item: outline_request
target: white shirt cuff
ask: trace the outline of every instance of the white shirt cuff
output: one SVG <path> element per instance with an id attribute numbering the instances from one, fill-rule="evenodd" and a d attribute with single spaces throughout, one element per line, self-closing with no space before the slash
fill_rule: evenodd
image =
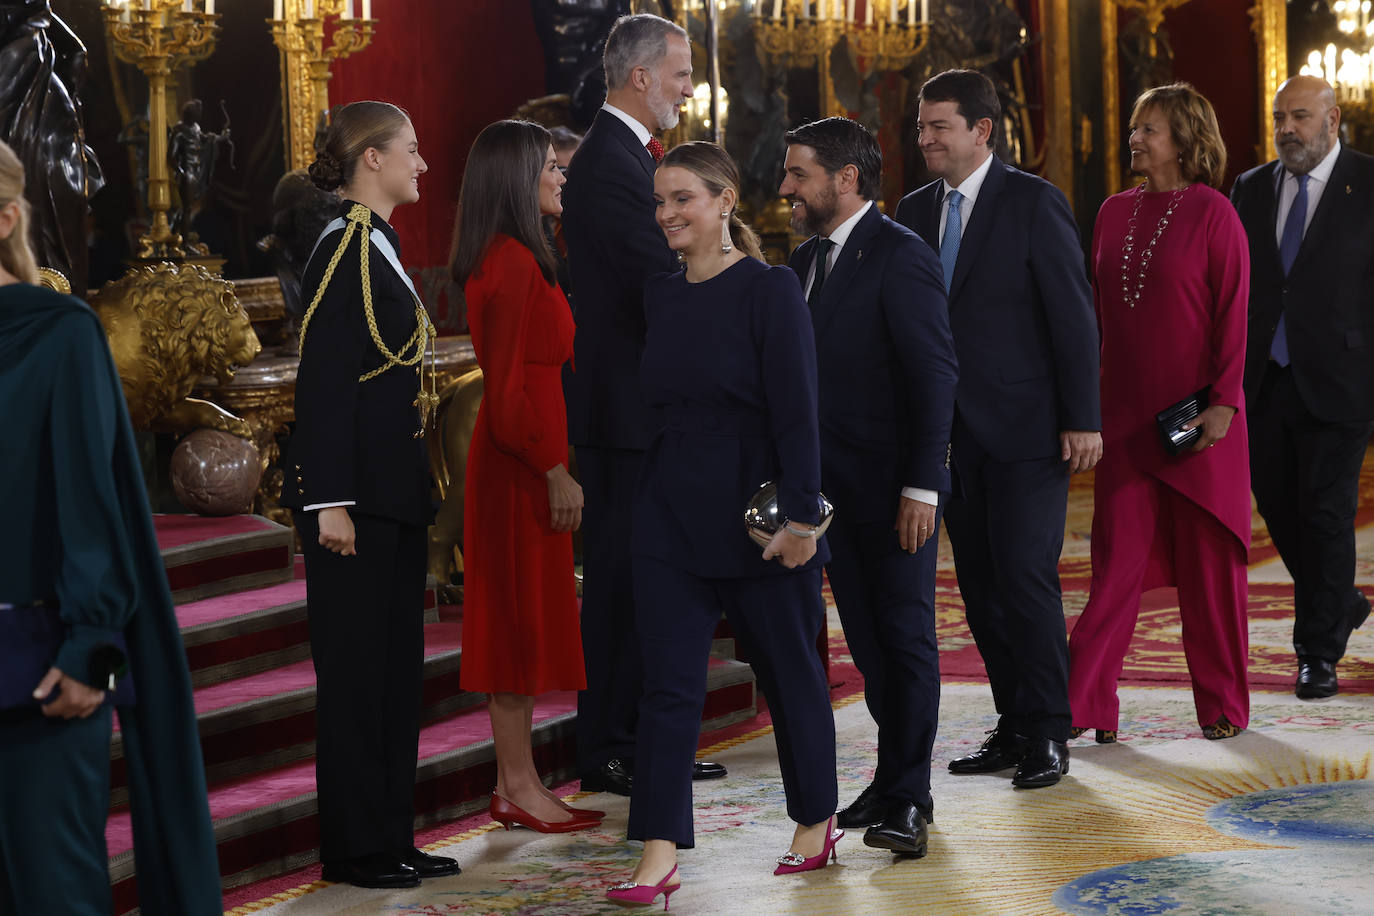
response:
<path id="1" fill-rule="evenodd" d="M 901 493 L 902 496 L 931 506 L 938 506 L 938 491 L 912 487 L 903 487 Z"/>
<path id="2" fill-rule="evenodd" d="M 328 508 L 349 506 L 356 505 L 356 501 L 351 500 L 346 501 L 330 502 L 313 504 L 304 506 L 302 511 L 314 511 Z"/>

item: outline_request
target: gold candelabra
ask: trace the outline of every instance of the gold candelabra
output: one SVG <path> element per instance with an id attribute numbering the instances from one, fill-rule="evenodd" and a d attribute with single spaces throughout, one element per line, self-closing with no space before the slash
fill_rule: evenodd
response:
<path id="1" fill-rule="evenodd" d="M 218 16 L 215 12 L 215 0 L 104 0 L 105 25 L 111 39 L 111 47 L 118 59 L 135 66 L 146 75 L 149 85 L 148 207 L 153 219 L 148 232 L 141 237 L 138 258 L 181 258 L 186 255 L 181 236 L 172 231 L 168 218 L 170 207 L 170 180 L 167 148 L 168 136 L 166 89 L 171 73 L 179 67 L 207 58 L 213 52 Z"/>
<path id="2" fill-rule="evenodd" d="M 842 39 L 846 41 L 850 55 L 861 71 L 903 69 L 928 45 L 930 29 L 929 0 L 756 0 L 753 9 L 755 39 L 761 55 L 774 63 L 794 67 L 817 67 L 824 108 L 829 113 L 840 113 L 830 76 L 830 52 Z"/>
<path id="3" fill-rule="evenodd" d="M 283 122 L 289 166 L 294 169 L 307 167 L 314 158 L 314 137 L 320 115 L 329 110 L 328 83 L 333 62 L 365 49 L 371 42 L 376 21 L 372 16 L 372 0 L 362 0 L 357 4 L 352 0 L 274 0 L 274 14 L 271 24 L 274 40 L 281 54 L 283 81 Z M 326 44 L 326 19 L 334 19 Z"/>

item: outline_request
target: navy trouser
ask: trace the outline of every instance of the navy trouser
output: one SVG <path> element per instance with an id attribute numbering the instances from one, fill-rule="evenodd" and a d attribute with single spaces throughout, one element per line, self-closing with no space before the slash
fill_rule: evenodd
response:
<path id="1" fill-rule="evenodd" d="M 937 728 L 940 691 L 939 658 L 935 632 L 934 589 L 941 510 L 937 510 L 935 530 L 915 555 L 902 549 L 891 521 L 846 524 L 838 511 L 827 534 L 832 556 L 826 568 L 850 652 L 864 680 L 866 705 L 878 726 L 878 759 L 873 785 L 891 802 L 915 804 L 929 820 L 934 815 L 930 786 L 931 757 Z"/>
<path id="2" fill-rule="evenodd" d="M 655 558 L 634 557 L 635 603 L 644 671 L 644 695 L 641 701 L 628 838 L 671 840 L 684 849 L 694 846 L 692 772 L 706 691 L 707 666 L 714 630 L 723 611 L 747 655 L 771 713 L 789 817 L 798 824 L 811 825 L 824 821 L 835 812 L 837 803 L 835 733 L 827 680 L 814 646 L 825 620 L 819 569 L 756 578 L 712 579 L 698 577 Z"/>
<path id="3" fill-rule="evenodd" d="M 422 702 L 426 528 L 351 511 L 358 554 L 345 557 L 319 546 L 317 512 L 296 513 L 306 564 L 308 617 L 313 661 L 317 677 L 316 760 L 321 860 L 327 862 L 407 849 L 413 845 L 414 796 Z"/>
<path id="4" fill-rule="evenodd" d="M 578 694 L 577 763 L 579 774 L 592 774 L 611 759 L 634 756 L 636 721 L 643 684 L 635 627 L 635 608 L 630 554 L 632 505 L 644 453 L 640 450 L 576 447 L 578 475 L 585 499 L 582 530 L 584 580 L 580 624 L 588 688 Z"/>
<path id="5" fill-rule="evenodd" d="M 62 914 L 66 916 L 109 916 L 112 906 L 105 829 L 110 803 L 110 743 L 113 707 L 107 704 L 87 719 L 55 720 L 38 715 L 0 723 L 0 916 L 26 916 L 30 914 Z"/>

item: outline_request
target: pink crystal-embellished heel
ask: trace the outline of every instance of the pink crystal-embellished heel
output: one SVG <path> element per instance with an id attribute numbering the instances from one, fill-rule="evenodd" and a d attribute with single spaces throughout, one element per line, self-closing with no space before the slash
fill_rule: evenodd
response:
<path id="1" fill-rule="evenodd" d="M 607 899 L 621 906 L 627 907 L 652 905 L 659 894 L 663 894 L 665 913 L 669 907 L 669 898 L 681 885 L 669 885 L 668 883 L 678 871 L 676 864 L 668 874 L 654 886 L 636 884 L 632 882 L 625 882 L 614 885 L 606 893 Z"/>
<path id="2" fill-rule="evenodd" d="M 845 834 L 843 830 L 834 828 L 834 818 L 833 814 L 827 824 L 829 832 L 822 850 L 818 855 L 807 858 L 795 852 L 788 852 L 777 860 L 778 865 L 773 875 L 782 875 L 808 871 L 824 868 L 830 860 L 837 861 L 836 845 Z"/>

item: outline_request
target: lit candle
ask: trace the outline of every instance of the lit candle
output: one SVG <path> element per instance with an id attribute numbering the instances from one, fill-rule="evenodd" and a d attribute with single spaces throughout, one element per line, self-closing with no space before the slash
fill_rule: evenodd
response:
<path id="1" fill-rule="evenodd" d="M 809 19 L 811 15 L 810 4 L 810 0 L 803 0 L 802 9 L 802 19 Z"/>
<path id="2" fill-rule="evenodd" d="M 205 13 L 212 15 L 215 13 L 215 0 L 206 0 L 206 6 Z"/>
<path id="3" fill-rule="evenodd" d="M 922 0 L 921 15 L 921 23 L 929 23 L 929 0 Z"/>
<path id="4" fill-rule="evenodd" d="M 313 0 L 304 0 L 304 18 L 309 19 L 313 18 L 314 9 Z"/>
<path id="5" fill-rule="evenodd" d="M 841 0 L 834 0 L 832 10 L 832 18 L 839 20 L 843 18 L 842 4 Z"/>
<path id="6" fill-rule="evenodd" d="M 847 0 L 846 20 L 852 22 L 855 20 L 855 0 Z"/>
<path id="7" fill-rule="evenodd" d="M 373 19 L 371 6 L 372 0 L 362 0 L 362 5 L 363 13 L 362 18 L 368 20 Z"/>
<path id="8" fill-rule="evenodd" d="M 343 11 L 341 15 L 341 19 L 350 20 L 354 18 L 353 11 L 353 0 L 345 0 Z"/>
<path id="9" fill-rule="evenodd" d="M 774 0 L 773 11 L 773 17 L 775 20 L 781 18 L 782 0 Z"/>
<path id="10" fill-rule="evenodd" d="M 916 9 L 916 0 L 907 0 L 907 22 L 908 26 L 914 26 L 916 21 L 915 19 Z"/>
<path id="11" fill-rule="evenodd" d="M 183 0 L 182 8 L 182 12 L 188 13 L 192 12 L 192 4 L 191 0 Z"/>
<path id="12" fill-rule="evenodd" d="M 150 0 L 142 0 L 142 9 L 146 11 L 150 9 Z"/>
<path id="13" fill-rule="evenodd" d="M 865 14 L 866 24 L 870 26 L 874 25 L 874 20 L 873 5 L 876 0 L 866 0 L 865 7 L 866 12 Z"/>
<path id="14" fill-rule="evenodd" d="M 283 0 L 274 0 L 274 11 L 273 16 L 274 20 L 280 21 L 284 20 Z"/>
<path id="15" fill-rule="evenodd" d="M 887 0 L 889 7 L 889 21 L 895 25 L 898 21 L 898 0 Z"/>

